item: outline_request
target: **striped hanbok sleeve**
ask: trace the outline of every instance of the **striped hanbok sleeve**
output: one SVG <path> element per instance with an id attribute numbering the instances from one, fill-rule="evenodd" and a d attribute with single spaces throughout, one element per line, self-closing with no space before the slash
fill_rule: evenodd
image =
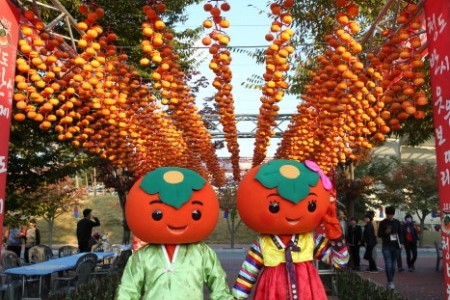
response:
<path id="1" fill-rule="evenodd" d="M 341 239 L 331 241 L 321 234 L 318 234 L 315 238 L 314 258 L 322 261 L 332 266 L 336 269 L 340 269 L 346 267 L 349 259 L 349 255 L 347 247 L 343 238 Z"/>
<path id="2" fill-rule="evenodd" d="M 249 296 L 253 287 L 257 280 L 259 274 L 263 266 L 263 259 L 259 242 L 254 242 L 251 246 L 242 265 L 239 273 L 235 283 L 232 289 L 232 295 L 237 299 L 247 299 Z"/>

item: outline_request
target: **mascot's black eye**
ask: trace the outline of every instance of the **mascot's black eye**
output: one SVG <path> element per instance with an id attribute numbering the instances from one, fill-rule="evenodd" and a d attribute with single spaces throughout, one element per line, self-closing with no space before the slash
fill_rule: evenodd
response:
<path id="1" fill-rule="evenodd" d="M 317 208 L 316 204 L 316 200 L 313 200 L 309 202 L 308 207 L 308 211 L 310 212 L 314 212 L 316 209 Z"/>
<path id="2" fill-rule="evenodd" d="M 280 209 L 279 203 L 277 202 L 271 202 L 269 206 L 269 211 L 272 213 L 278 213 Z"/>
<path id="3" fill-rule="evenodd" d="M 163 214 L 162 211 L 158 210 L 156 210 L 152 213 L 152 217 L 155 221 L 159 221 L 163 218 Z"/>
<path id="4" fill-rule="evenodd" d="M 192 216 L 193 220 L 198 221 L 201 217 L 202 214 L 201 213 L 199 210 L 196 210 L 192 212 Z"/>

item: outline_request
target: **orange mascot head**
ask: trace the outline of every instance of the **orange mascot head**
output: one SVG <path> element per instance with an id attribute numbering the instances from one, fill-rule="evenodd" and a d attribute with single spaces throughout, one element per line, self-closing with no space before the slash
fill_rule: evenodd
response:
<path id="1" fill-rule="evenodd" d="M 317 228 L 321 223 L 330 205 L 334 205 L 331 201 L 330 193 L 332 185 L 329 179 L 320 169 L 317 164 L 311 161 L 300 162 L 280 159 L 281 160 L 273 160 L 266 164 L 253 168 L 245 175 L 240 184 L 237 193 L 237 204 L 240 216 L 245 224 L 250 228 L 260 233 L 269 234 L 293 234 L 309 232 Z"/>
<path id="2" fill-rule="evenodd" d="M 197 173 L 189 169 L 173 167 L 164 167 L 153 170 L 137 181 L 128 193 L 125 210 L 127 222 L 133 234 L 146 243 L 159 244 L 181 244 L 198 242 L 209 236 L 215 228 L 219 214 L 219 203 L 216 194 L 211 185 Z"/>

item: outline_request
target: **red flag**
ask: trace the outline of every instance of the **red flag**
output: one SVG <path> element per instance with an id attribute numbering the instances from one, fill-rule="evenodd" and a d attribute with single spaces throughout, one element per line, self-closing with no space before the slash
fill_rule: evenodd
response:
<path id="1" fill-rule="evenodd" d="M 5 208 L 5 200 L 6 180 L 10 130 L 10 126 L 12 111 L 12 99 L 14 88 L 14 81 L 18 40 L 19 24 L 19 9 L 13 5 L 9 0 L 0 0 L 0 228 L 3 233 L 3 223 Z M 0 255 L 2 247 L 2 239 L 0 239 Z"/>
<path id="2" fill-rule="evenodd" d="M 444 218 L 450 211 L 450 86 L 448 82 L 450 75 L 450 0 L 441 0 L 437 1 L 427 0 L 425 3 L 426 27 L 427 31 L 428 53 L 430 57 L 430 71 L 433 102 L 436 152 L 440 206 L 442 224 L 443 258 L 443 269 L 445 286 L 444 289 L 445 299 L 448 299 L 450 295 L 450 251 L 449 247 L 450 237 L 450 230 L 448 225 L 445 229 Z"/>

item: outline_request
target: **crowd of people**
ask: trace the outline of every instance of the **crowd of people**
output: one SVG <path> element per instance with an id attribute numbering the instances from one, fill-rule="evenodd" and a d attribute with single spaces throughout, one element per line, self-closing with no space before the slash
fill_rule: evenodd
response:
<path id="1" fill-rule="evenodd" d="M 395 271 L 402 272 L 402 249 L 406 254 L 406 262 L 409 272 L 415 272 L 415 262 L 417 258 L 417 244 L 420 232 L 414 222 L 411 214 L 406 214 L 403 223 L 394 217 L 395 208 L 391 206 L 385 208 L 386 217 L 375 226 L 373 222 L 374 212 L 369 210 L 363 217 L 364 226 L 360 226 L 358 218 L 351 217 L 348 221 L 343 211 L 339 211 L 340 226 L 345 234 L 350 256 L 349 267 L 356 271 L 361 271 L 361 248 L 364 248 L 363 259 L 368 261 L 368 267 L 365 271 L 374 273 L 379 272 L 375 261 L 376 255 L 375 248 L 378 242 L 378 237 L 381 241 L 381 251 L 384 259 L 387 282 L 387 287 L 393 289 Z M 32 247 L 40 244 L 40 232 L 37 227 L 35 219 L 29 219 L 28 222 L 17 222 L 14 226 L 5 227 L 3 234 L 3 242 L 6 246 L 6 250 L 11 251 L 28 261 L 28 250 Z M 83 218 L 77 222 L 76 233 L 80 252 L 88 252 L 102 243 L 102 237 L 97 233 L 92 234 L 93 228 L 101 225 L 99 219 L 92 215 L 92 209 L 86 208 L 83 212 Z M 16 220 L 21 220 L 20 216 L 16 216 Z M 19 225 L 25 223 L 28 225 Z"/>
<path id="2" fill-rule="evenodd" d="M 361 262 L 360 253 L 361 247 L 364 247 L 363 259 L 368 261 L 368 267 L 365 271 L 373 273 L 379 272 L 375 261 L 376 255 L 375 248 L 378 242 L 378 237 L 381 242 L 381 252 L 383 256 L 388 288 L 395 289 L 394 281 L 395 271 L 404 272 L 402 260 L 402 249 L 406 254 L 406 262 L 409 272 L 415 272 L 415 262 L 417 258 L 417 243 L 419 239 L 420 231 L 414 222 L 411 214 L 407 214 L 402 222 L 394 217 L 395 213 L 395 207 L 390 206 L 385 208 L 386 217 L 377 224 L 373 224 L 374 215 L 374 211 L 368 211 L 364 216 L 364 226 L 359 225 L 358 219 L 354 217 L 350 218 L 349 223 L 345 222 L 346 226 L 344 230 L 349 249 L 350 259 L 349 267 L 356 271 L 361 271 L 360 260 Z M 342 212 L 340 220 L 346 220 L 345 216 Z"/>

